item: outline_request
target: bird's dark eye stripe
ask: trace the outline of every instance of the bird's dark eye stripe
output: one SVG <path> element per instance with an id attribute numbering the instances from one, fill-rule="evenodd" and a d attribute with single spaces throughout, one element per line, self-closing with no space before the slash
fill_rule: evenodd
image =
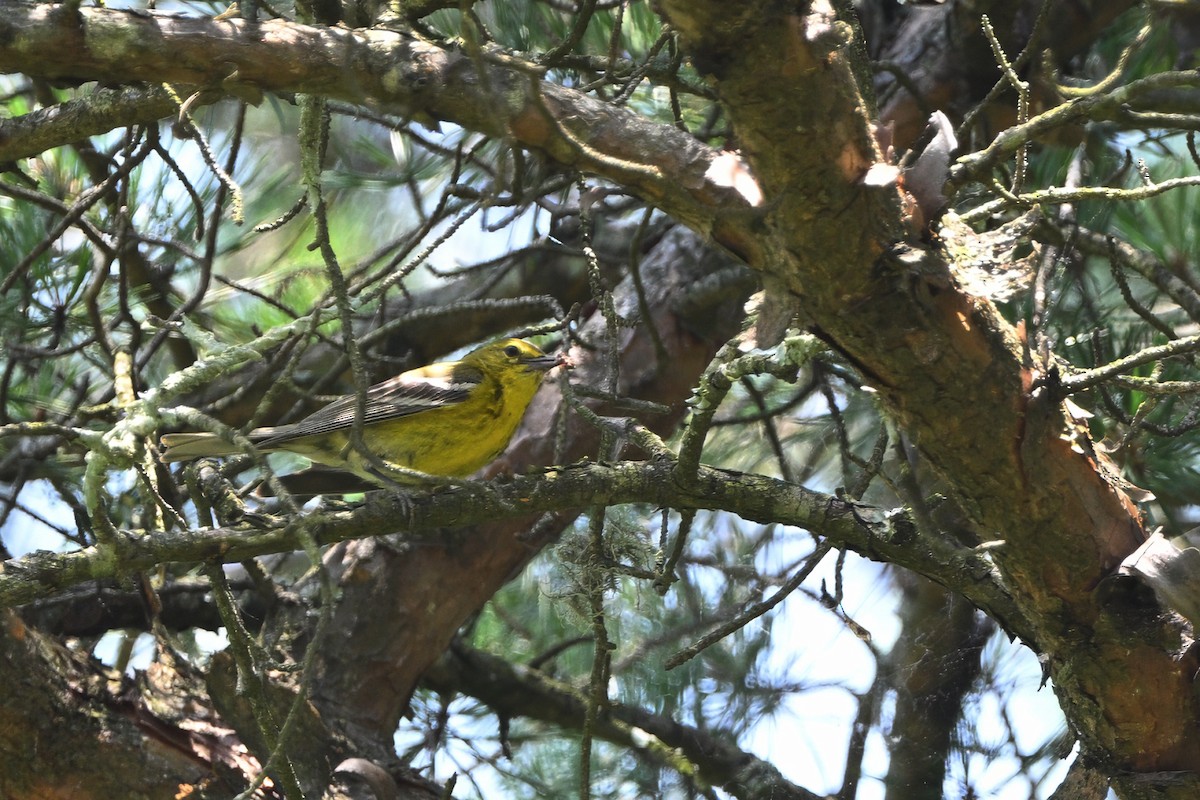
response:
<path id="1" fill-rule="evenodd" d="M 514 345 L 508 345 L 504 350 L 505 355 L 509 357 L 514 358 L 519 355 L 519 348 Z"/>

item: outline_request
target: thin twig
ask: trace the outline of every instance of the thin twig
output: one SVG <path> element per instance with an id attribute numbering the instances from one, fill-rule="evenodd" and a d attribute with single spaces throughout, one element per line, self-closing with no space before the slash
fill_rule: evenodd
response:
<path id="1" fill-rule="evenodd" d="M 691 645 L 679 651 L 667 659 L 663 669 L 670 670 L 679 666 L 697 655 L 705 649 L 740 629 L 776 606 L 803 583 L 805 579 L 809 576 L 833 545 L 828 539 L 820 543 L 798 571 L 770 597 L 752 605 L 741 614 L 720 626 Z"/>

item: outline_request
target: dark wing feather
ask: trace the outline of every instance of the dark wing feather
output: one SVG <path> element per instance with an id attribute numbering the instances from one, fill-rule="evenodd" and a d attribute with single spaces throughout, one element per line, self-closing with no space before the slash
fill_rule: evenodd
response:
<path id="1" fill-rule="evenodd" d="M 404 374 L 375 385 L 367 390 L 364 425 L 369 425 L 416 414 L 420 412 L 464 402 L 480 380 L 475 375 L 455 375 L 449 380 Z M 261 441 L 260 446 L 275 446 L 300 438 L 344 430 L 348 431 L 354 424 L 357 399 L 356 395 L 348 395 L 333 402 L 295 424 L 286 426 L 277 434 Z"/>

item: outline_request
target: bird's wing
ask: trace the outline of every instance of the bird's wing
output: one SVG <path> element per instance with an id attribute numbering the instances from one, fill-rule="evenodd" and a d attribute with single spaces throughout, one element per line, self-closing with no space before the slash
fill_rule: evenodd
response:
<path id="1" fill-rule="evenodd" d="M 472 372 L 424 367 L 398 376 L 370 387 L 367 391 L 363 425 L 369 425 L 463 402 L 480 381 L 480 376 Z M 279 434 L 264 439 L 258 443 L 262 446 L 274 446 L 300 438 L 342 430 L 349 430 L 354 424 L 357 401 L 357 395 L 348 395 L 333 402 L 298 422 L 284 427 Z"/>

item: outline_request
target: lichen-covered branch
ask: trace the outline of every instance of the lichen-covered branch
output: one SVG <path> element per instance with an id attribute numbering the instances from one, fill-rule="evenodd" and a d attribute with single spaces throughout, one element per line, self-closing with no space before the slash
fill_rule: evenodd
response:
<path id="1" fill-rule="evenodd" d="M 475 482 L 425 493 L 371 495 L 369 503 L 353 510 L 320 513 L 253 527 L 225 528 L 163 533 L 146 531 L 122 532 L 114 549 L 90 547 L 70 553 L 41 552 L 5 562 L 0 573 L 0 607 L 11 607 L 55 594 L 86 581 L 109 579 L 166 563 L 238 562 L 261 555 L 299 550 L 304 528 L 322 545 L 365 537 L 404 533 L 427 542 L 444 541 L 449 548 L 455 540 L 452 531 L 501 518 L 578 510 L 589 506 L 636 503 L 680 509 L 724 510 L 751 520 L 803 527 L 870 558 L 906 566 L 960 592 L 1019 633 L 1025 624 L 995 580 L 995 571 L 984 552 L 919 534 L 902 513 L 853 503 L 764 476 L 700 467 L 687 488 L 672 480 L 673 465 L 647 462 L 622 462 L 613 464 L 580 464 L 505 481 Z"/>

